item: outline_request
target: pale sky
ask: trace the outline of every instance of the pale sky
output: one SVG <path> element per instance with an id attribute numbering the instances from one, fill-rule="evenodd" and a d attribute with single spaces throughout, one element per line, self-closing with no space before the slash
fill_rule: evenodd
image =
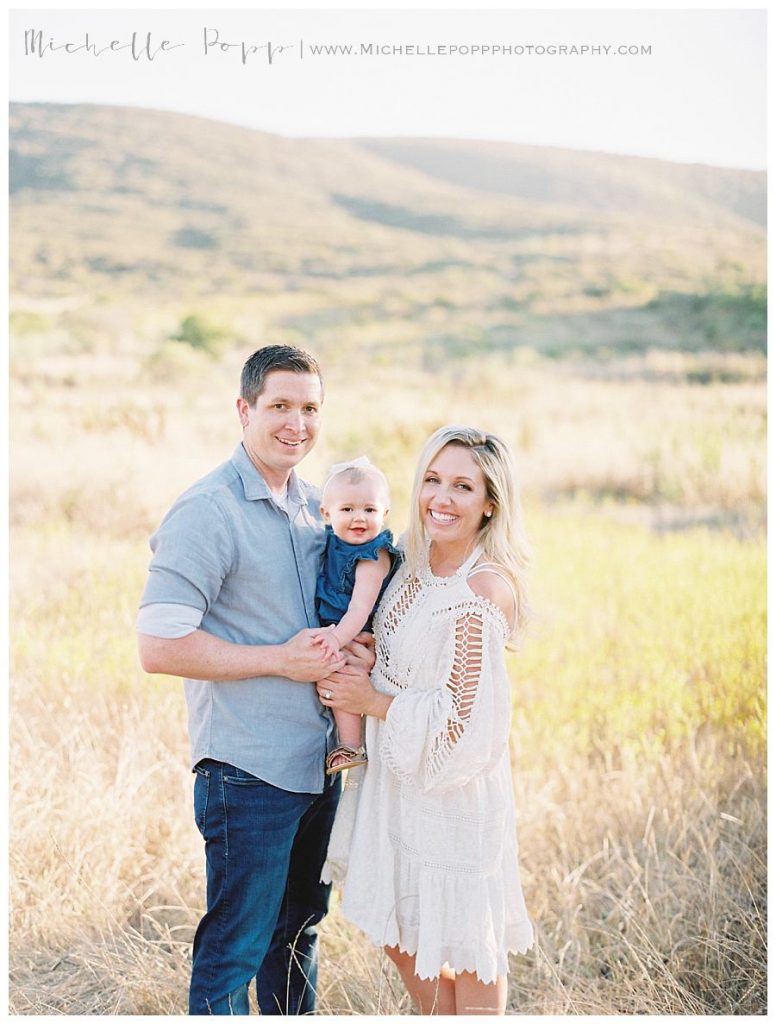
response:
<path id="1" fill-rule="evenodd" d="M 182 111 L 291 136 L 410 136 L 480 138 L 656 157 L 670 160 L 759 169 L 765 168 L 766 35 L 764 10 L 399 10 L 103 10 L 60 9 L 10 12 L 10 100 L 15 101 L 96 102 Z M 41 31 L 44 45 L 85 44 L 85 35 L 103 54 L 57 50 L 25 56 L 25 30 Z M 142 48 L 150 31 L 152 50 L 167 39 L 174 48 L 134 61 L 128 50 L 109 51 L 111 40 L 128 44 L 134 31 Z M 370 43 L 377 47 L 405 46 L 404 52 L 315 55 L 315 45 L 351 45 L 356 51 Z M 476 46 L 513 47 L 513 53 L 461 53 L 462 48 Z M 613 53 L 619 45 L 652 47 L 649 55 Z M 574 54 L 571 47 L 612 47 L 610 54 Z M 234 44 L 229 50 L 205 49 L 205 30 L 210 42 Z M 242 62 L 241 43 L 259 47 Z M 442 46 L 459 46 L 457 54 L 431 52 Z M 267 42 L 276 48 L 271 64 L 267 59 Z M 567 54 L 549 52 L 565 45 Z"/>

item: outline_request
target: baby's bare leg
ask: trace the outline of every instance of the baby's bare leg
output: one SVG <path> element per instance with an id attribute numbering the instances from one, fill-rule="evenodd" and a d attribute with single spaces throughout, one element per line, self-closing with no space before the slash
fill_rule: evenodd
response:
<path id="1" fill-rule="evenodd" d="M 362 742 L 362 720 L 360 715 L 355 714 L 339 710 L 334 710 L 334 716 L 337 728 L 338 738 L 339 743 L 345 745 L 356 748 L 360 746 Z"/>

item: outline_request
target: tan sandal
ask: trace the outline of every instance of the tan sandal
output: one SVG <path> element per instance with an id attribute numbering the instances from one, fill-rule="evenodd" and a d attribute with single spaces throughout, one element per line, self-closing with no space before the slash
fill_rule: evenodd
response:
<path id="1" fill-rule="evenodd" d="M 326 775 L 333 775 L 349 768 L 367 764 L 368 762 L 366 751 L 363 745 L 356 748 L 341 744 L 329 753 L 326 759 Z M 345 759 L 339 764 L 334 765 L 334 761 L 341 758 Z"/>

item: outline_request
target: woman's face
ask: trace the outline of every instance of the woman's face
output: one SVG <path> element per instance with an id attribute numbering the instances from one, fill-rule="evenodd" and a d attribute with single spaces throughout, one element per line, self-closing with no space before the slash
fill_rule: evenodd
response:
<path id="1" fill-rule="evenodd" d="M 466 448 L 456 445 L 446 445 L 432 461 L 424 475 L 420 496 L 420 510 L 424 525 L 432 541 L 443 544 L 469 545 L 480 529 L 485 515 L 492 513 L 494 505 L 487 495 L 485 478 L 478 464 Z"/>

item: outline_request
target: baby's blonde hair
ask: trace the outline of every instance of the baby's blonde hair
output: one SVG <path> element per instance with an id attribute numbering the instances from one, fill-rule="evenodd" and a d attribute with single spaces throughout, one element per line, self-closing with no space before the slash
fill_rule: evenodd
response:
<path id="1" fill-rule="evenodd" d="M 390 490 L 387 478 L 384 473 L 371 463 L 365 464 L 350 464 L 335 466 L 330 471 L 324 483 L 321 496 L 321 505 L 326 507 L 327 501 L 327 495 L 333 484 L 344 482 L 356 484 L 371 478 L 379 482 L 383 489 L 387 507 L 390 503 Z"/>
<path id="2" fill-rule="evenodd" d="M 442 449 L 450 445 L 463 448 L 469 452 L 483 473 L 488 498 L 493 504 L 492 516 L 483 518 L 476 540 L 481 545 L 485 559 L 502 567 L 512 583 L 517 601 L 517 613 L 513 638 L 521 632 L 528 618 L 526 577 L 531 555 L 530 545 L 525 534 L 515 466 L 511 453 L 505 442 L 496 436 L 471 427 L 449 425 L 439 429 L 429 438 L 420 455 L 412 491 L 410 521 L 405 536 L 405 552 L 409 570 L 417 574 L 426 559 L 427 537 L 420 507 L 420 496 L 427 470 Z"/>

